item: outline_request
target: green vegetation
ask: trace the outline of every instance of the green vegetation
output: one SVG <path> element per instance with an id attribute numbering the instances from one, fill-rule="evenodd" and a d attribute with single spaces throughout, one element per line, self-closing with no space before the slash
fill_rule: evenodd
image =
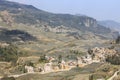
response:
<path id="1" fill-rule="evenodd" d="M 58 58 L 58 63 L 61 63 L 63 58 L 62 55 L 59 55 Z"/>
<path id="2" fill-rule="evenodd" d="M 4 61 L 16 63 L 19 57 L 23 56 L 27 55 L 26 54 L 23 50 L 29 51 L 29 55 L 30 53 L 33 55 L 30 61 L 24 60 L 27 58 L 25 57 L 20 60 L 20 64 L 14 66 L 10 66 L 11 72 L 12 73 L 16 74 L 17 73 L 21 73 L 26 72 L 25 67 L 25 65 L 32 66 L 34 67 L 39 65 L 36 65 L 39 64 L 43 66 L 43 64 L 49 62 L 49 58 L 45 56 L 48 55 L 52 55 L 58 58 L 58 61 L 60 64 L 63 58 L 66 62 L 68 60 L 66 59 L 72 60 L 76 60 L 76 58 L 82 56 L 80 55 L 85 55 L 86 50 L 90 47 L 97 46 L 100 44 L 98 43 L 103 43 L 104 39 L 108 38 L 107 39 L 112 37 L 112 32 L 110 29 L 100 25 L 98 25 L 96 20 L 92 18 L 85 16 L 80 16 L 65 14 L 55 14 L 36 9 L 36 8 L 30 5 L 25 5 L 4 0 L 0 0 L 0 14 L 1 12 L 0 16 L 0 27 L 1 25 L 0 32 L 0 41 L 9 42 L 11 42 L 18 45 L 16 46 L 11 44 L 8 46 L 2 47 L 4 46 L 0 46 L 0 61 Z M 101 69 L 100 74 L 98 72 L 98 75 L 96 69 L 102 66 L 102 64 L 98 64 L 94 63 L 86 66 L 84 68 L 76 69 L 64 72 L 49 73 L 44 75 L 40 74 L 30 74 L 19 77 L 20 79 L 17 80 L 29 80 L 33 79 L 34 80 L 38 79 L 45 80 L 73 80 L 73 78 L 79 78 L 76 80 L 86 80 L 86 79 L 82 79 L 81 76 L 85 78 L 86 74 L 96 73 L 94 74 L 96 75 L 92 75 L 89 77 L 90 79 L 102 77 L 106 78 L 107 73 L 111 72 L 109 71 L 114 71 L 107 68 Z M 113 64 L 120 64 L 120 55 L 112 56 L 108 57 L 106 61 L 107 61 Z M 45 33 L 44 27 L 50 28 L 54 30 L 54 29 L 58 27 L 58 28 L 61 32 L 58 31 L 59 34 L 58 34 L 51 30 L 52 31 L 46 31 Z M 116 43 L 120 43 L 120 38 L 116 39 Z M 38 57 L 34 59 L 34 56 L 40 56 L 40 58 Z M 63 28 L 66 32 L 62 33 Z M 22 50 L 21 51 L 18 47 L 22 48 Z M 112 50 L 115 47 L 111 47 Z M 88 51 L 89 54 L 92 51 Z M 86 75 L 88 80 L 88 76 L 90 75 Z M 32 60 L 36 60 L 35 59 L 37 60 L 32 62 Z M 91 56 L 94 57 L 94 54 Z M 39 63 L 38 63 L 38 59 L 39 59 Z M 78 75 L 77 77 L 75 76 Z"/>
<path id="3" fill-rule="evenodd" d="M 19 73 L 17 72 L 25 73 L 28 71 L 25 69 L 25 65 L 19 65 L 14 71 L 14 73 Z"/>
<path id="4" fill-rule="evenodd" d="M 76 55 L 83 55 L 84 53 L 84 52 L 76 50 L 71 50 L 70 53 L 72 53 Z"/>
<path id="5" fill-rule="evenodd" d="M 34 67 L 34 63 L 30 61 L 26 62 L 27 67 L 28 66 L 30 66 Z"/>
<path id="6" fill-rule="evenodd" d="M 89 78 L 89 80 L 93 80 L 93 75 L 90 75 Z"/>
<path id="7" fill-rule="evenodd" d="M 46 55 L 44 54 L 45 55 L 41 55 L 39 61 L 41 63 L 45 63 L 50 62 L 46 59 Z"/>
<path id="8" fill-rule="evenodd" d="M 14 29 L 16 30 L 10 30 L 2 28 L 0 28 L 1 29 L 0 34 L 1 38 L 0 36 L 0 41 L 12 42 L 15 41 L 25 41 L 23 42 L 28 41 L 33 41 L 37 40 L 36 37 L 33 36 L 27 32 L 23 31 L 24 30 L 20 30 Z"/>
<path id="9" fill-rule="evenodd" d="M 18 57 L 23 56 L 25 56 L 27 54 L 20 50 L 19 49 L 17 46 L 10 44 L 10 45 L 3 47 L 4 46 L 0 46 L 0 60 L 3 61 L 12 62 L 16 62 L 18 58 Z"/>
<path id="10" fill-rule="evenodd" d="M 112 64 L 116 65 L 120 65 L 120 54 L 115 54 L 117 55 L 108 56 L 106 60 L 106 61 L 111 63 Z"/>
<path id="11" fill-rule="evenodd" d="M 15 80 L 15 78 L 13 77 L 5 77 L 0 80 Z"/>
<path id="12" fill-rule="evenodd" d="M 119 44 L 120 42 L 120 36 L 118 36 L 116 40 L 116 44 Z"/>

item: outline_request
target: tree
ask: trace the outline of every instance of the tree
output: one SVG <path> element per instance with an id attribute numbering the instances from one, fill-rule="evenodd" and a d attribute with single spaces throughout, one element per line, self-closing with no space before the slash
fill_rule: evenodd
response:
<path id="1" fill-rule="evenodd" d="M 115 65 L 120 65 L 120 54 L 119 53 L 111 56 L 109 56 L 107 57 L 106 60 L 108 62 Z"/>
<path id="2" fill-rule="evenodd" d="M 120 44 L 120 36 L 118 36 L 116 40 L 116 44 Z"/>
<path id="3" fill-rule="evenodd" d="M 0 46 L 0 60 L 3 61 L 11 62 L 16 63 L 16 61 L 19 59 L 17 58 L 24 55 L 23 52 L 16 46 L 11 44 L 7 46 L 2 47 L 4 46 Z"/>
<path id="4" fill-rule="evenodd" d="M 94 53 L 93 52 L 89 47 L 88 52 L 90 55 Z"/>
<path id="5" fill-rule="evenodd" d="M 44 55 L 41 55 L 39 61 L 40 63 L 44 63 L 49 62 L 46 58 L 46 57 L 45 53 Z"/>
<path id="6" fill-rule="evenodd" d="M 58 63 L 61 63 L 62 61 L 62 55 L 59 55 L 58 58 Z"/>
<path id="7" fill-rule="evenodd" d="M 93 75 L 89 75 L 89 80 L 93 80 Z"/>

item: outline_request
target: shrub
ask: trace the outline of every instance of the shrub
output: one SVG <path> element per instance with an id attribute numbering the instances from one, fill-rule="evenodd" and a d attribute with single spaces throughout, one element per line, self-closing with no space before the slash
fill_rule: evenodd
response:
<path id="1" fill-rule="evenodd" d="M 50 62 L 46 59 L 46 55 L 41 55 L 39 61 L 41 63 L 45 63 Z"/>
<path id="2" fill-rule="evenodd" d="M 5 47 L 0 46 L 0 59 L 1 61 L 14 62 L 14 63 L 19 59 L 17 58 L 24 55 L 24 54 L 17 46 L 10 44 L 9 46 L 5 46 Z"/>
<path id="3" fill-rule="evenodd" d="M 15 80 L 15 78 L 13 77 L 5 77 L 0 80 Z"/>
<path id="4" fill-rule="evenodd" d="M 107 57 L 106 60 L 108 62 L 115 65 L 120 65 L 120 54 L 115 54 L 117 55 L 109 56 Z"/>
<path id="5" fill-rule="evenodd" d="M 120 36 L 118 36 L 116 40 L 116 44 L 119 44 L 120 42 Z"/>

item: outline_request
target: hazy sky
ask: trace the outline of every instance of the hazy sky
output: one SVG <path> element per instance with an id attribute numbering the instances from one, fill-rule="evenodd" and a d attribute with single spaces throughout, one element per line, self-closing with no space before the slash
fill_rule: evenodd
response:
<path id="1" fill-rule="evenodd" d="M 97 19 L 98 20 L 114 20 L 120 22 L 120 0 L 11 0 L 9 1 L 14 1 L 26 4 L 34 5 L 36 7 L 43 10 L 55 13 L 62 13 L 77 14 L 83 14 Z"/>

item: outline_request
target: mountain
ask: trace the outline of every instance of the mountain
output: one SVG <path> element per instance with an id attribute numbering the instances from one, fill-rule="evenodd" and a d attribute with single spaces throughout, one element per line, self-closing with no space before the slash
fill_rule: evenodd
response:
<path id="1" fill-rule="evenodd" d="M 0 60 L 9 61 L 11 61 L 9 63 L 3 62 L 0 61 L 0 76 L 6 77 L 6 75 L 8 75 L 7 77 L 13 77 L 10 75 L 17 76 L 15 80 L 28 80 L 32 79 L 35 80 L 37 79 L 48 80 L 71 80 L 75 79 L 79 80 L 83 80 L 83 76 L 87 79 L 86 77 L 88 76 L 88 80 L 92 75 L 88 75 L 89 73 L 93 74 L 93 71 L 94 72 L 96 76 L 96 70 L 102 72 L 102 74 L 100 73 L 103 76 L 103 69 L 107 70 L 106 69 L 106 65 L 105 67 L 100 63 L 87 65 L 83 67 L 86 62 L 86 58 L 88 58 L 89 59 L 88 51 L 92 49 L 94 47 L 96 47 L 97 53 L 99 49 L 98 47 L 103 50 L 103 46 L 107 47 L 112 46 L 110 49 L 112 50 L 114 46 L 114 44 L 110 44 L 110 46 L 108 41 L 112 39 L 118 35 L 118 32 L 112 30 L 98 23 L 99 22 L 95 19 L 84 15 L 58 14 L 48 12 L 38 9 L 31 5 L 27 5 L 14 2 L 12 2 L 5 0 L 0 0 Z M 72 66 L 73 66 L 75 61 L 75 66 L 80 66 L 80 68 L 77 67 L 68 71 L 63 72 L 65 71 L 60 71 L 62 68 L 59 69 L 58 63 L 63 61 L 63 63 L 65 59 L 65 63 L 66 63 L 70 62 L 70 66 L 72 62 Z M 45 74 L 46 75 L 41 74 L 42 69 L 46 68 L 50 68 L 52 71 L 51 66 L 47 66 L 47 65 L 49 61 L 48 60 L 53 63 L 52 66 L 54 67 L 55 73 L 53 72 Z M 25 68 L 30 66 L 30 70 L 31 69 L 33 68 L 32 72 L 36 71 L 40 72 L 40 74 L 29 74 L 22 75 L 22 73 L 26 72 Z M 85 61 L 81 67 L 81 65 L 77 65 L 76 60 L 81 63 L 83 58 Z M 100 67 L 100 71 L 96 68 L 101 65 L 105 68 Z M 70 69 L 69 66 L 65 65 L 66 69 Z M 106 75 L 107 73 L 111 71 L 104 71 Z M 119 43 L 119 38 L 115 41 Z M 2 78 L 1 80 L 7 80 L 6 78 Z M 114 51 L 110 51 L 105 48 L 108 52 L 112 52 Z M 82 73 L 86 73 L 87 75 L 82 75 L 84 74 Z M 60 72 L 56 72 L 56 70 L 59 71 Z M 84 56 L 87 54 L 88 56 Z M 110 73 L 110 77 L 112 73 Z M 104 54 L 103 57 L 104 59 Z M 110 66 L 109 64 L 108 67 Z M 47 71 L 49 70 L 44 70 Z M 107 77 L 109 76 L 104 76 Z"/>
<path id="2" fill-rule="evenodd" d="M 110 29 L 98 24 L 97 20 L 93 18 L 86 16 L 82 16 L 67 14 L 56 14 L 48 12 L 38 9 L 31 5 L 27 5 L 14 2 L 12 2 L 4 0 L 0 0 L 0 12 L 1 12 L 5 13 L 4 12 L 6 9 L 6 13 L 10 14 L 13 19 L 9 19 L 9 22 L 7 18 L 6 20 L 7 20 L 6 22 L 11 24 L 14 23 L 20 24 L 21 23 L 23 24 L 34 25 L 38 27 L 41 27 L 41 25 L 49 26 L 53 28 L 54 27 L 63 26 L 69 28 L 73 28 L 80 31 L 80 32 L 85 33 L 90 32 L 95 34 L 96 35 L 100 35 L 108 38 L 108 34 L 110 39 L 111 38 L 114 37 L 109 35 L 113 34 L 111 30 Z M 4 20 L 5 22 L 4 16 L 5 16 L 7 15 L 2 15 L 3 18 L 1 19 L 4 19 L 3 22 Z"/>
<path id="3" fill-rule="evenodd" d="M 104 21 L 99 21 L 99 24 L 107 27 L 113 30 L 118 31 L 120 32 L 120 23 L 112 20 L 106 20 Z"/>

